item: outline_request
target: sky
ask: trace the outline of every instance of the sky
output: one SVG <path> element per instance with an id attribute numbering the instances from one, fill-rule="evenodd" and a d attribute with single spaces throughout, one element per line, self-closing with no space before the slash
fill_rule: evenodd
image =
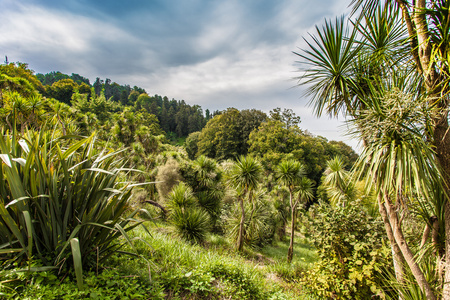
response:
<path id="1" fill-rule="evenodd" d="M 142 87 L 151 95 L 158 94 L 172 99 L 183 100 L 192 105 L 198 104 L 205 110 L 222 110 L 232 107 L 240 109 L 258 109 L 267 113 L 276 107 L 292 109 L 302 120 L 300 126 L 315 135 L 323 136 L 330 140 L 342 140 L 357 150 L 357 142 L 346 135 L 347 130 L 343 118 L 335 119 L 314 116 L 301 87 L 297 86 L 301 60 L 293 52 L 305 48 L 304 38 L 315 31 L 315 25 L 322 26 L 326 18 L 334 18 L 348 13 L 350 0 L 131 0 L 124 1 L 106 0 L 0 0 L 0 58 L 6 56 L 10 62 L 26 62 L 37 74 L 58 71 L 67 74 L 76 73 L 89 78 L 92 84 L 97 77 L 119 83 Z"/>

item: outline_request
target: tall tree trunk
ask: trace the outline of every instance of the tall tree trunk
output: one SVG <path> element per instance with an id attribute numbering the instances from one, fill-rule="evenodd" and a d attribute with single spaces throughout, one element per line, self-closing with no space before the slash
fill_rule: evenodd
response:
<path id="1" fill-rule="evenodd" d="M 287 256 L 287 262 L 290 263 L 291 263 L 293 256 L 294 238 L 295 227 L 296 213 L 296 208 L 295 206 L 291 208 L 291 228 L 290 243 Z"/>
<path id="2" fill-rule="evenodd" d="M 449 76 L 444 73 L 438 73 L 435 65 L 435 61 L 431 59 L 432 51 L 431 39 L 426 16 L 423 12 L 426 10 L 426 0 L 418 0 L 414 2 L 414 23 L 418 44 L 417 50 L 423 72 L 424 83 L 429 94 L 429 101 L 433 106 L 437 101 L 441 114 L 434 121 L 433 141 L 436 151 L 436 155 L 443 174 L 444 186 L 447 196 L 450 196 L 449 192 L 450 182 L 450 139 L 448 119 L 448 99 L 442 98 L 442 88 L 447 88 L 441 85 L 443 79 L 442 76 Z M 444 267 L 445 271 L 443 293 L 442 299 L 446 300 L 450 300 L 450 204 L 446 200 L 444 212 L 445 232 L 445 260 Z"/>
<path id="3" fill-rule="evenodd" d="M 444 186 L 447 196 L 450 196 L 450 151 L 450 135 L 447 116 L 444 116 L 437 122 L 434 133 L 434 141 L 436 148 L 436 153 L 443 175 L 445 185 Z M 445 271 L 444 276 L 443 299 L 446 300 L 450 300 L 450 204 L 448 200 L 445 203 L 445 215 L 444 219 L 445 225 L 445 261 L 443 267 Z"/>
<path id="4" fill-rule="evenodd" d="M 384 207 L 383 194 L 379 193 L 377 197 L 378 207 L 379 205 L 379 211 L 382 218 L 391 247 L 391 251 L 393 256 L 393 263 L 396 279 L 400 284 L 404 284 L 405 281 L 404 277 L 405 271 L 404 267 L 405 267 L 404 261 L 405 262 L 403 255 L 395 239 L 392 227 L 390 223 L 388 213 L 385 206 Z M 403 295 L 399 291 L 399 300 L 403 300 Z M 363 144 L 365 148 L 367 145 L 367 141 L 363 138 Z M 373 177 L 374 181 L 375 183 L 375 177 Z"/>
<path id="5" fill-rule="evenodd" d="M 401 229 L 401 225 L 394 207 L 389 201 L 389 200 L 385 198 L 385 202 L 384 204 L 389 217 L 389 219 L 394 236 L 395 240 L 401 251 L 417 283 L 422 291 L 425 295 L 428 300 L 436 300 L 436 297 L 433 292 L 423 273 L 414 257 L 413 253 L 407 244 L 405 238 Z"/>
<path id="6" fill-rule="evenodd" d="M 243 199 L 242 197 L 239 198 L 241 210 L 241 217 L 239 229 L 237 244 L 237 249 L 238 251 L 242 251 L 243 247 L 244 226 L 245 222 L 245 210 L 244 206 Z"/>
<path id="7" fill-rule="evenodd" d="M 404 273 L 405 275 L 404 266 L 404 259 L 401 251 L 395 239 L 394 235 L 389 219 L 388 214 L 385 207 L 383 201 L 382 196 L 380 193 L 377 198 L 379 209 L 380 214 L 382 218 L 391 247 L 393 258 L 393 262 L 395 274 L 397 280 L 400 284 L 404 284 Z M 400 293 L 399 299 L 403 299 L 403 297 Z"/>

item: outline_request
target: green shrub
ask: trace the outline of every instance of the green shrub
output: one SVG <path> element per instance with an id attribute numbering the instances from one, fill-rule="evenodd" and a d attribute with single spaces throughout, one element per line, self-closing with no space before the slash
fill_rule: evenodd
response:
<path id="1" fill-rule="evenodd" d="M 323 204 L 311 212 L 314 217 L 312 221 L 312 239 L 318 252 L 318 259 L 313 268 L 305 273 L 301 281 L 312 293 L 320 298 L 359 299 L 370 299 L 375 297 L 382 296 L 383 272 L 386 265 L 390 265 L 390 249 L 383 244 L 383 240 L 386 240 L 383 224 L 379 221 L 371 219 L 357 203 L 343 207 L 331 207 Z"/>
<path id="2" fill-rule="evenodd" d="M 209 230 L 210 226 L 210 222 L 208 214 L 200 208 L 196 207 L 190 207 L 185 209 L 177 208 L 172 211 L 170 219 L 172 223 L 175 227 L 176 232 L 179 236 L 187 241 L 200 243 L 204 241 Z"/>
<path id="3" fill-rule="evenodd" d="M 72 263 L 71 251 L 78 250 L 71 241 L 79 240 L 79 256 L 73 256 L 82 261 L 83 267 L 90 267 L 102 261 L 117 250 L 121 246 L 115 240 L 139 224 L 133 217 L 137 211 L 127 214 L 128 203 L 132 190 L 132 185 L 117 182 L 118 177 L 122 170 L 122 160 L 117 158 L 118 152 L 97 151 L 94 135 L 84 138 L 71 136 L 56 138 L 51 131 L 43 131 L 39 133 L 30 130 L 21 138 L 14 131 L 11 135 L 3 132 L 0 141 L 1 158 L 0 185 L 0 258 L 5 268 L 23 265 L 37 259 L 45 266 L 56 266 L 60 269 Z"/>
<path id="4" fill-rule="evenodd" d="M 7 299 L 22 300 L 29 300 L 42 299 L 49 300 L 72 299 L 92 299 L 105 300 L 109 299 L 114 300 L 118 299 L 131 300 L 145 299 L 163 300 L 165 295 L 162 287 L 157 284 L 151 284 L 137 276 L 130 276 L 127 274 L 120 273 L 116 270 L 112 269 L 108 269 L 98 274 L 91 272 L 87 273 L 84 280 L 87 288 L 81 291 L 77 287 L 76 283 L 67 277 L 61 282 L 52 272 L 40 272 L 33 275 L 32 284 L 22 287 L 18 293 L 13 294 L 9 294 Z"/>
<path id="5" fill-rule="evenodd" d="M 210 228 L 210 220 L 206 211 L 199 207 L 190 187 L 182 182 L 176 185 L 168 197 L 169 205 L 171 210 L 169 219 L 174 226 L 176 232 L 179 236 L 187 241 L 200 243 L 203 242 Z"/>
<path id="6" fill-rule="evenodd" d="M 244 243 L 249 246 L 254 248 L 258 248 L 271 243 L 274 239 L 277 226 L 276 217 L 277 213 L 270 202 L 265 198 L 265 194 L 262 192 L 260 193 L 255 193 L 257 197 L 251 202 L 248 201 L 244 203 L 244 206 L 246 218 L 244 224 Z M 238 237 L 240 220 L 241 220 L 241 213 L 239 205 L 235 204 L 232 210 L 229 211 L 226 222 L 226 233 L 230 240 L 234 243 L 237 241 Z"/>

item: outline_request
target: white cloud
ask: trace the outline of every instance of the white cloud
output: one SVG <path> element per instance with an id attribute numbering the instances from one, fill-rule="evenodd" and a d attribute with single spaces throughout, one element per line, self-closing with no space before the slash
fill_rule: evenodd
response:
<path id="1" fill-rule="evenodd" d="M 110 78 L 118 83 L 142 86 L 150 93 L 163 95 L 214 110 L 233 106 L 239 108 L 257 108 L 267 112 L 275 107 L 292 108 L 302 117 L 304 126 L 314 133 L 323 135 L 330 139 L 339 139 L 343 134 L 336 129 L 337 121 L 328 121 L 325 117 L 319 120 L 312 117 L 309 108 L 305 108 L 307 99 L 300 99 L 301 89 L 289 89 L 296 84 L 292 78 L 297 76 L 294 61 L 298 59 L 292 52 L 305 45 L 301 37 L 314 30 L 314 25 L 323 21 L 323 17 L 332 17 L 343 13 L 346 9 L 348 0 L 332 1 L 309 1 L 287 0 L 266 3 L 268 7 L 236 0 L 204 3 L 200 1 L 190 2 L 159 13 L 144 7 L 127 8 L 127 16 L 122 19 L 101 12 L 97 8 L 92 10 L 93 18 L 83 13 L 90 8 L 68 10 L 56 9 L 50 6 L 38 6 L 30 1 L 21 2 L 9 0 L 4 0 L 0 5 L 0 51 L 14 61 L 20 60 L 27 63 L 38 72 L 61 71 L 65 73 L 77 73 L 93 80 L 97 77 Z M 199 16 L 186 16 L 202 6 L 207 8 Z"/>

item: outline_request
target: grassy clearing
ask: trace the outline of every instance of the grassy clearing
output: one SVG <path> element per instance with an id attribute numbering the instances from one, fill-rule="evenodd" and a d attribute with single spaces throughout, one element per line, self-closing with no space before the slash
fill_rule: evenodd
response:
<path id="1" fill-rule="evenodd" d="M 228 297 L 235 299 L 310 299 L 306 296 L 301 296 L 302 292 L 295 279 L 315 260 L 315 251 L 304 240 L 298 239 L 295 245 L 294 260 L 292 264 L 286 264 L 286 255 L 289 241 L 279 242 L 258 251 L 247 250 L 243 256 L 237 254 L 233 246 L 223 236 L 210 235 L 204 246 L 192 245 L 171 237 L 167 232 L 161 233 L 156 232 L 149 238 L 142 230 L 135 230 L 136 235 L 148 241 L 152 248 L 142 244 L 138 247 L 141 253 L 150 257 L 155 266 L 152 270 L 152 277 L 165 287 L 167 293 L 175 297 L 170 299 L 191 299 L 188 295 L 196 294 L 211 297 L 211 299 L 222 299 Z M 198 290 L 201 285 L 203 290 Z"/>
<path id="2" fill-rule="evenodd" d="M 316 253 L 314 248 L 304 239 L 297 239 L 297 241 L 294 241 L 294 254 L 292 263 L 304 266 L 306 268 L 317 259 Z M 260 251 L 265 257 L 270 258 L 275 261 L 280 262 L 286 261 L 287 253 L 289 245 L 289 240 L 283 241 L 278 241 L 271 245 L 267 246 L 260 250 Z"/>

